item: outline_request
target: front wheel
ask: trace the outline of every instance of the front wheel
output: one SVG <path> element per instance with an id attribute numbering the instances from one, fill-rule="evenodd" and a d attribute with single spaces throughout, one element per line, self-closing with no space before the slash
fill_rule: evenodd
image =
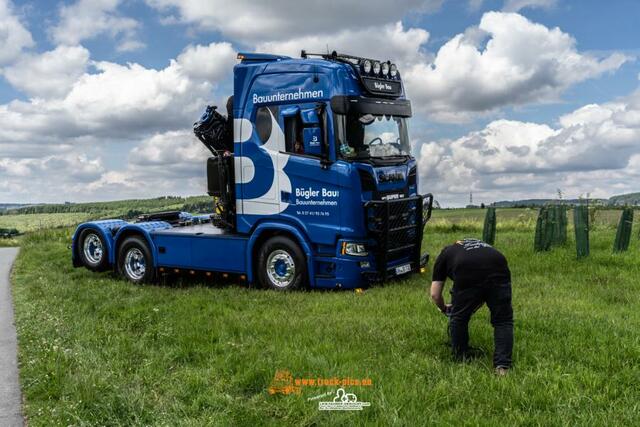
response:
<path id="1" fill-rule="evenodd" d="M 153 261 L 151 252 L 146 242 L 142 237 L 134 236 L 126 239 L 120 247 L 118 259 L 118 270 L 123 277 L 136 284 L 147 283 L 152 282 L 155 277 L 155 270 L 153 266 Z"/>
<path id="2" fill-rule="evenodd" d="M 294 241 L 287 237 L 281 236 L 277 236 L 271 238 L 264 243 L 260 250 L 258 258 L 258 279 L 262 286 L 276 290 L 283 291 L 300 288 L 305 281 L 307 272 L 305 258 L 299 247 Z"/>

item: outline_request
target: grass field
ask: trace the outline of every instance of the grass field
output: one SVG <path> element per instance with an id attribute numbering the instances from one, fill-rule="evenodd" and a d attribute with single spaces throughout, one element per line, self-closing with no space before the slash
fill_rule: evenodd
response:
<path id="1" fill-rule="evenodd" d="M 71 267 L 68 246 L 71 230 L 43 231 L 26 236 L 12 276 L 19 338 L 19 358 L 26 413 L 30 425 L 301 425 L 419 425 L 431 423 L 443 425 L 631 425 L 637 422 L 640 409 L 637 362 L 640 358 L 640 244 L 635 230 L 630 252 L 612 256 L 613 225 L 604 223 L 592 233 L 592 257 L 576 261 L 572 245 L 544 254 L 533 254 L 531 221 L 536 211 L 498 212 L 503 221 L 495 244 L 508 256 L 513 274 L 516 345 L 513 370 L 505 379 L 493 376 L 491 366 L 492 332 L 485 307 L 474 317 L 471 327 L 471 343 L 486 350 L 487 357 L 460 366 L 449 359 L 444 318 L 427 299 L 428 273 L 362 292 L 301 292 L 282 294 L 234 285 L 133 286 L 107 273 L 97 274 Z M 372 385 L 346 388 L 372 405 L 361 412 L 321 412 L 309 398 L 334 391 L 336 387 L 303 387 L 300 395 L 270 395 L 267 390 L 278 370 L 289 370 L 294 378 L 371 378 Z M 438 211 L 425 236 L 425 248 L 435 255 L 443 245 L 463 236 L 480 236 L 481 211 Z"/>
<path id="2" fill-rule="evenodd" d="M 99 219 L 114 218 L 132 219 L 141 213 L 155 212 L 173 210 L 186 210 L 196 214 L 211 203 L 211 198 L 207 196 L 193 196 L 189 197 L 163 197 L 151 199 L 141 199 L 75 204 L 43 205 L 29 206 L 0 213 L 0 229 L 16 229 L 21 233 L 25 233 L 54 228 L 74 226 L 86 221 Z M 11 238 L 0 238 L 0 247 L 19 245 L 22 236 Z M 197 212 L 192 209 L 197 208 Z"/>
<path id="3" fill-rule="evenodd" d="M 90 214 L 86 213 L 43 213 L 41 214 L 24 214 L 0 215 L 0 229 L 15 229 L 22 233 L 26 233 L 53 228 L 66 227 L 76 225 L 91 218 Z M 0 238 L 0 247 L 15 246 L 19 246 L 23 236 L 17 236 L 10 238 Z"/>
<path id="4" fill-rule="evenodd" d="M 45 229 L 61 227 L 66 227 L 76 225 L 91 218 L 89 213 L 44 213 L 42 214 L 29 214 L 7 215 L 0 215 L 0 228 L 14 228 L 22 233 Z"/>

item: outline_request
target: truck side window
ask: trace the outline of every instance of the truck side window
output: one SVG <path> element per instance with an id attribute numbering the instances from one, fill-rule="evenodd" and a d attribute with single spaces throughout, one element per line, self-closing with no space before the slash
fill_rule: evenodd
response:
<path id="1" fill-rule="evenodd" d="M 285 129 L 285 146 L 287 152 L 297 154 L 305 154 L 303 138 L 303 126 L 299 113 L 292 116 L 285 117 L 284 121 Z"/>

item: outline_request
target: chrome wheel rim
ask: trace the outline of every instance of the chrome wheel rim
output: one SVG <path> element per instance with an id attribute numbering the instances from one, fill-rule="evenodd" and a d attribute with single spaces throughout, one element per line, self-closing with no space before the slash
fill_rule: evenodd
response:
<path id="1" fill-rule="evenodd" d="M 102 242 L 97 235 L 92 233 L 87 236 L 84 241 L 83 246 L 83 252 L 86 258 L 90 263 L 95 265 L 101 263 L 104 253 Z"/>
<path id="2" fill-rule="evenodd" d="M 296 270 L 294 261 L 291 255 L 283 250 L 279 249 L 271 252 L 266 262 L 267 274 L 271 282 L 277 287 L 282 288 L 290 286 L 294 279 Z"/>
<path id="3" fill-rule="evenodd" d="M 127 253 L 125 257 L 125 270 L 128 277 L 134 280 L 140 280 L 144 277 L 146 270 L 146 261 L 143 254 L 141 250 L 137 248 L 131 248 Z"/>

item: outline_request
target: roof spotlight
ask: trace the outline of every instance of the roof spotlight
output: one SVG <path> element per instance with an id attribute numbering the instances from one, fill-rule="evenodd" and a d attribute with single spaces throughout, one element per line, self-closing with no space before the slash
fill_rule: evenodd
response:
<path id="1" fill-rule="evenodd" d="M 371 71 L 371 67 L 372 65 L 370 60 L 365 60 L 363 64 L 363 71 L 368 74 Z"/>
<path id="2" fill-rule="evenodd" d="M 379 75 L 380 71 L 381 66 L 380 62 L 376 61 L 373 64 L 373 73 L 377 75 L 378 73 Z"/>
<path id="3" fill-rule="evenodd" d="M 387 76 L 389 72 L 390 67 L 388 62 L 384 62 L 383 64 L 382 62 L 382 69 L 381 67 L 382 74 L 383 76 Z"/>
<path id="4" fill-rule="evenodd" d="M 395 64 L 391 64 L 390 67 L 390 74 L 393 78 L 394 77 L 397 75 L 397 66 Z"/>

